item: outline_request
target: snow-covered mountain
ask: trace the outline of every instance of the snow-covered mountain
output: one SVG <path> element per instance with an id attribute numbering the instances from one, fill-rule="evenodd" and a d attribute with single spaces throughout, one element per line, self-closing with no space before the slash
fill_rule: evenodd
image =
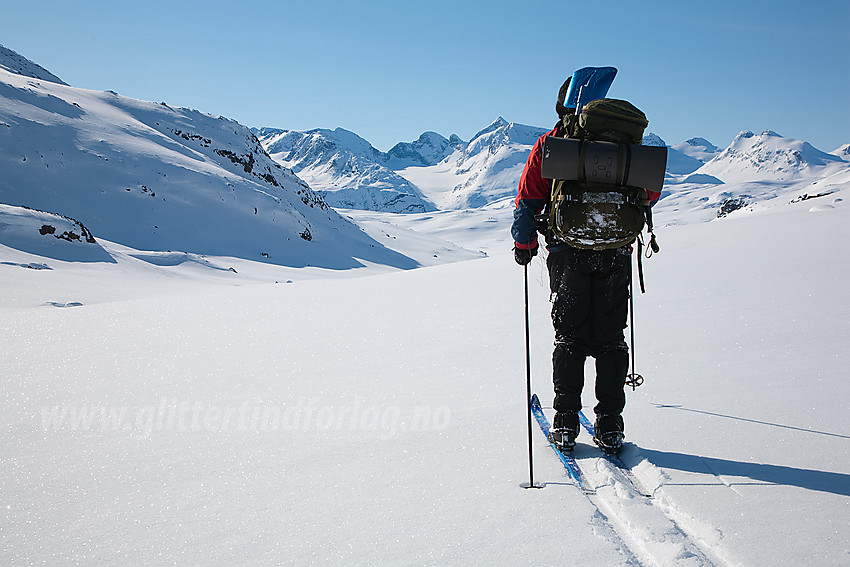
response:
<path id="1" fill-rule="evenodd" d="M 388 151 L 386 155 L 386 163 L 391 169 L 396 170 L 411 166 L 433 166 L 440 162 L 456 150 L 462 150 L 466 145 L 457 135 L 453 134 L 448 139 L 437 133 L 431 131 L 423 133 L 415 142 L 400 142 Z"/>
<path id="2" fill-rule="evenodd" d="M 545 129 L 513 123 L 500 117 L 477 133 L 468 143 L 458 147 L 440 163 L 427 167 L 410 166 L 397 172 L 420 187 L 425 194 L 442 209 L 460 209 L 481 207 L 514 194 L 530 149 Z"/>
<path id="3" fill-rule="evenodd" d="M 98 236 L 147 250 L 188 250 L 300 265 L 316 263 L 351 266 L 384 250 L 328 206 L 380 212 L 410 213 L 477 208 L 502 202 L 514 195 L 529 150 L 545 128 L 516 124 L 499 117 L 466 142 L 455 135 L 448 137 L 426 131 L 416 141 L 400 143 L 384 154 L 355 133 L 343 129 L 298 131 L 267 128 L 251 131 L 231 120 L 199 112 L 68 87 L 49 71 L 6 48 L 0 49 L 0 132 L 3 175 L 0 179 L 0 201 L 76 218 Z M 705 210 L 707 216 L 777 196 L 776 187 L 763 183 L 784 182 L 805 195 L 808 185 L 842 183 L 848 168 L 850 144 L 826 154 L 803 141 L 787 139 L 769 131 L 759 135 L 744 131 L 723 151 L 702 137 L 671 146 L 655 133 L 647 133 L 643 144 L 669 147 L 665 199 Z M 335 247 L 337 236 L 358 250 Z M 407 262 L 394 257 L 377 261 Z"/>
<path id="4" fill-rule="evenodd" d="M 821 151 L 804 141 L 785 138 L 774 132 L 769 130 L 757 135 L 750 131 L 742 131 L 729 146 L 700 168 L 696 173 L 714 176 L 726 182 L 765 181 L 778 181 L 791 180 L 801 177 L 814 177 L 823 175 L 825 167 L 843 167 L 847 164 L 838 156 Z"/>
<path id="5" fill-rule="evenodd" d="M 457 209 L 482 206 L 505 197 L 514 191 L 529 151 L 536 140 L 546 129 L 511 123 L 500 117 L 465 143 L 456 135 L 446 138 L 434 132 L 426 132 L 415 141 L 399 143 L 386 153 L 382 153 L 358 136 L 343 129 L 329 130 L 318 129 L 303 132 L 266 128 L 257 131 L 258 138 L 271 156 L 281 164 L 293 170 L 333 206 L 337 207 L 394 212 L 423 212 L 438 209 Z"/>
<path id="6" fill-rule="evenodd" d="M 257 134 L 268 153 L 279 163 L 294 170 L 333 207 L 404 213 L 434 211 L 435 207 L 414 185 L 384 165 L 389 158 L 363 139 L 350 131 L 339 128 L 334 130 L 318 129 L 303 132 L 262 127 Z"/>
<path id="7" fill-rule="evenodd" d="M 643 136 L 642 145 L 656 147 L 667 147 L 667 143 L 659 136 L 655 133 L 649 132 Z"/>
<path id="8" fill-rule="evenodd" d="M 0 71 L 0 202 L 75 218 L 96 236 L 141 250 L 184 250 L 196 253 L 231 256 L 293 266 L 317 265 L 336 268 L 359 267 L 359 259 L 410 267 L 416 263 L 392 253 L 334 211 L 298 177 L 272 160 L 249 129 L 225 117 L 215 117 L 197 111 L 123 97 L 113 92 L 95 92 L 4 70 Z M 30 65 L 20 65 L 29 74 L 47 75 Z M 10 57 L 4 56 L 4 68 Z"/>
<path id="9" fill-rule="evenodd" d="M 451 192 L 443 196 L 442 203 L 446 208 L 459 209 L 483 206 L 515 194 L 517 185 L 529 153 L 535 142 L 548 129 L 514 123 L 500 117 L 474 136 L 463 150 L 456 152 L 446 160 L 451 175 L 456 183 L 451 187 Z"/>
<path id="10" fill-rule="evenodd" d="M 695 159 L 701 162 L 707 162 L 714 158 L 721 150 L 704 138 L 698 137 L 694 137 L 682 143 L 672 146 L 672 149 Z"/>
<path id="11" fill-rule="evenodd" d="M 692 173 L 701 167 L 707 161 L 713 158 L 714 154 L 719 151 L 715 146 L 703 138 L 691 138 L 685 142 L 672 146 L 668 146 L 668 151 L 667 172 L 673 174 L 688 174 Z"/>
<path id="12" fill-rule="evenodd" d="M 278 134 L 282 140 L 290 136 L 310 149 L 300 154 L 292 148 L 282 155 L 269 136 L 260 135 L 264 145 L 283 165 L 299 167 L 308 162 L 310 183 L 319 186 L 344 186 L 360 199 L 350 196 L 342 206 L 372 210 L 398 210 L 383 208 L 380 201 L 370 197 L 383 182 L 402 188 L 404 192 L 418 195 L 441 210 L 462 210 L 495 204 L 514 196 L 528 154 L 535 141 L 547 129 L 516 124 L 499 117 L 465 143 L 455 136 L 448 139 L 434 132 L 426 132 L 416 142 L 398 144 L 385 155 L 355 135 L 344 131 L 317 130 L 305 133 Z M 842 158 L 850 158 L 850 143 L 828 154 L 803 141 L 784 138 L 771 131 L 757 136 L 750 132 L 742 132 L 724 151 L 700 136 L 672 146 L 655 133 L 647 132 L 642 143 L 668 148 L 667 173 L 660 208 L 669 211 L 667 223 L 678 224 L 684 217 L 710 220 L 785 194 L 792 198 L 822 194 L 843 185 L 850 174 L 850 164 Z M 296 156 L 296 160 L 280 158 Z"/>
<path id="13" fill-rule="evenodd" d="M 704 162 L 678 150 L 669 146 L 661 137 L 654 133 L 649 132 L 643 136 L 642 144 L 647 146 L 664 147 L 668 147 L 666 170 L 668 174 L 685 174 L 690 173 L 702 166 Z"/>
<path id="14" fill-rule="evenodd" d="M 692 222 L 698 218 L 709 220 L 726 216 L 736 211 L 750 211 L 775 199 L 797 202 L 830 195 L 846 187 L 850 180 L 850 164 L 836 155 L 823 152 L 804 141 L 786 138 L 770 130 L 757 135 L 745 130 L 724 150 L 710 153 L 714 157 L 692 173 L 684 175 L 668 175 L 661 201 L 657 204 L 658 216 L 669 224 Z M 699 142 L 693 146 L 705 146 Z"/>
<path id="15" fill-rule="evenodd" d="M 66 85 L 66 83 L 50 72 L 32 61 L 12 50 L 0 44 L 0 68 L 13 73 L 28 77 L 34 78 Z"/>
<path id="16" fill-rule="evenodd" d="M 850 142 L 841 146 L 835 150 L 830 153 L 846 161 L 850 161 Z"/>

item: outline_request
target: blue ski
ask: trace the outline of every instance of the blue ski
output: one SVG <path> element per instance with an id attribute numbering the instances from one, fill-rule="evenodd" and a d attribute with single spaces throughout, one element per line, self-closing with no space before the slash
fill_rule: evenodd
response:
<path id="1" fill-rule="evenodd" d="M 640 495 L 648 498 L 652 498 L 652 494 L 644 488 L 642 484 L 636 477 L 631 469 L 615 454 L 610 454 L 602 451 L 603 457 L 607 460 L 622 473 L 623 477 L 627 480 Z M 580 410 L 579 415 L 579 420 L 581 424 L 589 434 L 593 437 L 595 433 L 595 427 Z"/>
<path id="2" fill-rule="evenodd" d="M 550 445 L 559 457 L 568 474 L 573 480 L 577 487 L 586 494 L 595 494 L 596 492 L 588 483 L 578 464 L 573 456 L 562 452 L 550 441 Z M 542 410 L 538 397 L 535 393 L 530 400 L 532 412 L 548 441 L 550 426 L 549 422 Z"/>

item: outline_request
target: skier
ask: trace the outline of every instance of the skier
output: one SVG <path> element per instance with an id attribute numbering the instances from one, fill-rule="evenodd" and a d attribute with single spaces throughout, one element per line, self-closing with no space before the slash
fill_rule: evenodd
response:
<path id="1" fill-rule="evenodd" d="M 564 451 L 572 451 L 580 426 L 578 412 L 582 409 L 581 397 L 584 381 L 584 368 L 587 357 L 594 357 L 596 371 L 595 392 L 597 403 L 594 409 L 596 416 L 594 441 L 605 451 L 615 453 L 621 449 L 624 437 L 624 425 L 622 414 L 625 404 L 625 383 L 629 365 L 628 350 L 623 331 L 626 326 L 631 275 L 631 245 L 610 249 L 597 250 L 576 248 L 554 237 L 550 230 L 546 235 L 548 254 L 546 261 L 549 273 L 555 342 L 553 357 L 554 408 L 556 412 L 549 439 Z M 532 148 L 519 183 L 512 227 L 515 261 L 522 266 L 526 266 L 539 251 L 536 217 L 550 203 L 552 180 L 542 178 L 542 149 L 546 136 L 564 137 L 564 127 L 560 121 L 558 126 L 540 137 Z M 577 111 L 574 106 L 564 106 L 563 86 L 556 107 L 560 118 Z M 652 205 L 660 198 L 660 192 L 648 191 L 647 195 Z"/>

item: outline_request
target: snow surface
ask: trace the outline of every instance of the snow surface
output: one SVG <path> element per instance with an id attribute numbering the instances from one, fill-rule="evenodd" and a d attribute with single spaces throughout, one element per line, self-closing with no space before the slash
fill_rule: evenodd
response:
<path id="1" fill-rule="evenodd" d="M 242 261 L 234 288 L 229 257 L 139 259 L 134 251 L 101 241 L 116 262 L 69 262 L 0 245 L 0 336 L 3 342 L 0 433 L 4 479 L 0 500 L 0 542 L 5 564 L 349 564 L 840 565 L 850 559 L 850 433 L 847 429 L 849 311 L 843 284 L 850 275 L 850 259 L 838 244 L 850 237 L 847 181 L 828 196 L 794 202 L 794 187 L 764 205 L 705 223 L 697 212 L 666 228 L 670 207 L 657 209 L 661 252 L 645 262 L 648 294 L 636 297 L 637 364 L 647 383 L 628 397 L 626 459 L 655 498 L 648 500 L 631 493 L 581 436 L 576 455 L 598 494 L 587 498 L 574 488 L 540 433 L 534 430 L 535 479 L 543 490 L 523 490 L 527 467 L 521 271 L 510 257 L 510 200 L 480 209 L 405 216 L 346 210 L 354 220 L 398 237 L 414 228 L 471 249 L 487 248 L 487 258 L 388 274 L 383 266 L 352 271 L 302 270 Z M 546 406 L 552 396 L 549 362 L 552 342 L 545 269 L 539 258 L 530 268 L 533 384 Z M 407 256 L 415 240 L 383 236 Z"/>

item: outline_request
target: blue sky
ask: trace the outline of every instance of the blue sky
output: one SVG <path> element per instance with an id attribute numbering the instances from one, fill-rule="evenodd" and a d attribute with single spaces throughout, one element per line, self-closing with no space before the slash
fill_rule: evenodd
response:
<path id="1" fill-rule="evenodd" d="M 348 2 L 309 0 L 302 2 L 214 1 L 48 1 L 4 3 L 0 25 L 0 43 L 37 62 L 75 87 L 115 91 L 127 96 L 189 107 L 235 119 L 246 125 L 299 129 L 344 127 L 361 135 L 382 151 L 431 129 L 446 136 L 455 133 L 466 140 L 499 116 L 520 123 L 547 127 L 555 123 L 554 103 L 559 86 L 577 67 L 611 65 L 620 70 L 608 96 L 628 99 L 647 112 L 652 130 L 672 145 L 700 135 L 722 148 L 741 130 L 774 130 L 784 136 L 803 139 L 828 152 L 850 141 L 850 1 L 635 1 L 589 2 L 527 0 L 521 1 Z"/>

